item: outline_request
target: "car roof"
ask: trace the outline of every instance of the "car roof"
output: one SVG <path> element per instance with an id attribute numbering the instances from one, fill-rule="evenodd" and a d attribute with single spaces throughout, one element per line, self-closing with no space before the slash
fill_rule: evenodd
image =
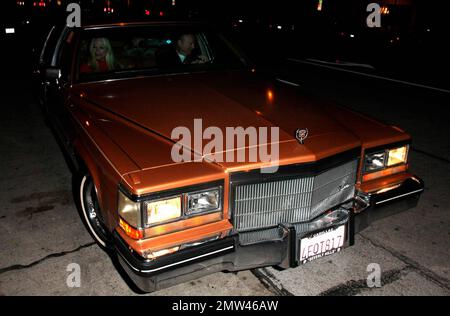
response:
<path id="1" fill-rule="evenodd" d="M 120 21 L 110 22 L 112 21 L 104 22 L 99 22 L 97 21 L 93 22 L 89 22 L 82 24 L 82 28 L 88 29 L 95 28 L 123 27 L 126 26 L 199 26 L 204 25 L 209 23 L 201 21 L 179 21 L 173 20 L 175 21 Z"/>

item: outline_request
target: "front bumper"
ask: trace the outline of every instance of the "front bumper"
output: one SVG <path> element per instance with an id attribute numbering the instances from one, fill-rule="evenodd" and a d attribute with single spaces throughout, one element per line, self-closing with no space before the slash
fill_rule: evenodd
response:
<path id="1" fill-rule="evenodd" d="M 424 182 L 419 178 L 415 176 L 403 181 L 399 186 L 392 190 L 382 193 L 368 194 L 369 202 L 369 208 L 355 215 L 355 233 L 359 232 L 368 227 L 371 223 L 381 219 L 404 211 L 415 207 L 419 200 L 420 196 L 424 189 Z"/>
<path id="2" fill-rule="evenodd" d="M 296 267 L 299 263 L 297 254 L 299 235 L 296 231 L 295 225 L 279 225 L 280 238 L 256 243 L 249 245 L 241 245 L 238 233 L 216 241 L 213 241 L 197 246 L 181 250 L 173 254 L 164 256 L 152 261 L 147 261 L 130 251 L 128 247 L 117 232 L 114 235 L 119 262 L 127 274 L 140 289 L 146 292 L 151 292 L 195 279 L 209 274 L 221 271 L 238 271 L 270 266 L 278 266 L 282 268 Z M 373 222 L 380 219 L 400 212 L 416 206 L 424 187 L 423 181 L 416 177 L 407 179 L 394 189 L 381 193 L 376 193 L 365 196 L 365 207 L 350 209 L 347 222 L 346 239 L 344 247 L 353 245 L 355 233 L 359 232 L 367 227 Z"/>

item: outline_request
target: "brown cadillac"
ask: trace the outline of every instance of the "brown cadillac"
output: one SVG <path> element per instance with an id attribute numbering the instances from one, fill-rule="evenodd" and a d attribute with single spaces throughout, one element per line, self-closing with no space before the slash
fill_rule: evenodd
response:
<path id="1" fill-rule="evenodd" d="M 219 32 L 206 24 L 157 22 L 86 25 L 80 28 L 54 27 L 48 36 L 40 58 L 39 73 L 41 77 L 40 100 L 47 118 L 73 169 L 75 198 L 87 229 L 100 246 L 116 256 L 124 270 L 142 291 L 153 291 L 219 271 L 234 271 L 269 266 L 284 268 L 294 267 L 337 252 L 354 243 L 354 235 L 375 220 L 415 206 L 424 187 L 421 179 L 409 172 L 407 156 L 411 140 L 409 135 L 397 127 L 383 124 L 343 107 L 315 99 L 291 82 L 259 73 L 236 47 Z M 230 144 L 229 139 L 215 142 L 211 152 L 222 159 L 214 159 L 204 151 L 211 143 L 211 135 L 205 136 L 208 129 L 224 135 L 233 127 L 238 140 Z M 272 137 L 253 145 L 249 143 L 251 129 L 270 131 Z M 249 159 L 251 151 L 272 149 L 272 161 Z M 191 133 L 192 142 L 186 134 L 177 133 L 177 128 Z M 193 159 L 179 159 L 180 152 L 186 157 Z M 245 153 L 245 159 L 239 159 L 239 153 Z"/>

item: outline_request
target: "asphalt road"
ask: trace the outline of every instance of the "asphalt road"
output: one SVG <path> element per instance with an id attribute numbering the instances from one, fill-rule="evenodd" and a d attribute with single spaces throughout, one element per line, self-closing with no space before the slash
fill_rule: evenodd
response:
<path id="1" fill-rule="evenodd" d="M 336 254 L 294 269 L 279 271 L 269 268 L 233 273 L 218 273 L 151 294 L 156 295 L 396 295 L 450 295 L 450 155 L 449 126 L 445 108 L 450 104 L 450 93 L 440 92 L 300 63 L 288 65 L 285 78 L 300 84 L 301 88 L 398 126 L 411 133 L 414 139 L 413 148 L 410 153 L 410 162 L 413 170 L 424 179 L 426 187 L 419 204 L 416 208 L 377 222 L 355 237 L 355 245 Z M 0 260 L 0 295 L 135 295 L 118 272 L 110 258 L 94 243 L 82 224 L 72 199 L 70 173 L 55 141 L 30 93 L 29 82 L 19 76 L 2 85 L 4 98 L 1 103 L 0 128 Z M 370 263 L 378 263 L 381 269 L 381 288 L 368 288 L 366 282 L 368 275 L 367 268 Z M 72 263 L 79 263 L 81 274 L 81 287 L 69 287 L 66 282 L 71 272 L 67 266 Z"/>

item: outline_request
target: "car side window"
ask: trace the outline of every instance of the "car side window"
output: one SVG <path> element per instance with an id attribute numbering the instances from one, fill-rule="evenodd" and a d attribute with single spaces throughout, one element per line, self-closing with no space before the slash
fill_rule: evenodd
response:
<path id="1" fill-rule="evenodd" d="M 72 65 L 74 48 L 75 37 L 75 33 L 72 31 L 68 31 L 61 43 L 58 50 L 56 62 L 56 66 L 61 69 L 61 76 L 67 80 L 70 78 Z"/>
<path id="2" fill-rule="evenodd" d="M 208 60 L 212 60 L 213 58 L 211 51 L 209 48 L 208 43 L 206 37 L 204 33 L 201 33 L 196 35 L 196 41 L 198 45 L 199 55 L 203 55 L 208 57 Z"/>

